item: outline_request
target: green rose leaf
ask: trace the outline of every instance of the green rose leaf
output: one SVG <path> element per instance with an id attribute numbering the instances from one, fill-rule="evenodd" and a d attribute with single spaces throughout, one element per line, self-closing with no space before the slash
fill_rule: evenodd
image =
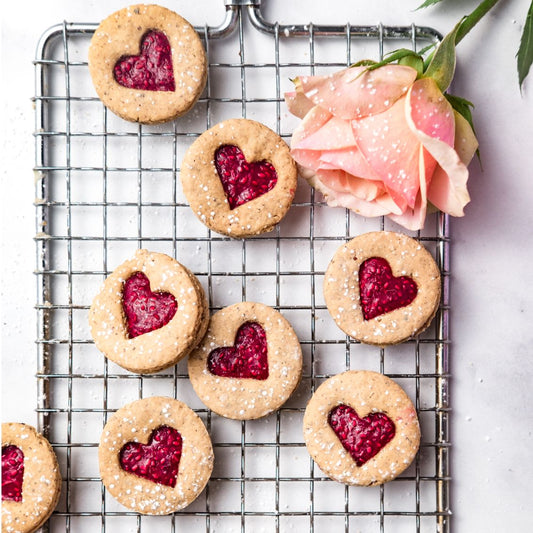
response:
<path id="1" fill-rule="evenodd" d="M 437 48 L 432 57 L 424 73 L 424 77 L 430 77 L 434 79 L 442 93 L 448 88 L 454 76 L 456 61 L 456 56 L 455 49 L 457 32 L 459 31 L 462 21 L 460 21 L 451 32 L 446 35 Z"/>
<path id="2" fill-rule="evenodd" d="M 526 19 L 518 52 L 516 56 L 517 60 L 517 65 L 520 88 L 522 85 L 529 72 L 533 60 L 533 2 L 532 0 Z"/>
<path id="3" fill-rule="evenodd" d="M 420 55 L 416 54 L 411 54 L 403 57 L 399 59 L 398 64 L 408 66 L 413 68 L 417 71 L 419 78 L 423 73 L 424 63 L 423 59 Z"/>
<path id="4" fill-rule="evenodd" d="M 461 97 L 456 96 L 449 93 L 443 94 L 452 106 L 452 108 L 462 115 L 469 123 L 473 131 L 474 131 L 471 108 L 474 108 L 474 104 L 471 102 Z"/>
<path id="5" fill-rule="evenodd" d="M 381 61 L 377 62 L 363 62 L 361 61 L 351 66 L 367 66 L 369 71 L 378 69 L 384 66 L 395 62 L 399 62 L 407 58 L 412 57 L 422 59 L 421 55 L 417 53 L 410 49 L 405 48 L 401 48 L 385 55 L 385 56 Z M 401 64 L 407 64 L 406 62 Z"/>
<path id="6" fill-rule="evenodd" d="M 441 2 L 443 0 L 425 0 L 425 2 L 418 7 L 417 10 L 431 6 Z"/>
<path id="7" fill-rule="evenodd" d="M 365 72 L 375 70 L 389 64 L 397 62 L 399 64 L 407 65 L 415 68 L 421 75 L 421 71 L 414 65 L 417 64 L 423 65 L 423 57 L 410 49 L 402 48 L 385 55 L 385 56 L 381 61 L 377 62 L 369 60 L 363 60 L 351 65 L 351 67 L 365 66 L 368 67 L 350 82 L 352 82 L 359 78 Z"/>
<path id="8" fill-rule="evenodd" d="M 473 103 L 466 99 L 458 96 L 445 93 L 444 95 L 451 105 L 453 109 L 463 116 L 466 119 L 475 135 L 476 134 L 473 121 L 472 113 L 472 109 L 475 107 Z M 476 154 L 480 162 L 481 162 L 479 147 L 476 151 Z"/>
<path id="9" fill-rule="evenodd" d="M 376 61 L 368 59 L 363 59 L 351 65 L 351 67 L 367 66 L 371 66 L 376 64 Z"/>
<path id="10" fill-rule="evenodd" d="M 464 17 L 454 28 L 450 33 L 445 36 L 432 56 L 427 59 L 427 67 L 424 76 L 433 78 L 443 93 L 450 84 L 453 78 L 455 67 L 455 47 L 499 0 L 483 0 L 470 14 Z"/>

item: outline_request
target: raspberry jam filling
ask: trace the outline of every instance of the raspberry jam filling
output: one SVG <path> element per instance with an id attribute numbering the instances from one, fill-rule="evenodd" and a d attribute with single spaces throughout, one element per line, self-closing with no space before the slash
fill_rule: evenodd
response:
<path id="1" fill-rule="evenodd" d="M 378 316 L 408 305 L 414 300 L 417 295 L 418 289 L 414 280 L 408 276 L 394 277 L 389 264 L 386 259 L 379 257 L 373 257 L 364 261 L 361 265 L 359 271 L 359 280 L 360 298 L 364 319 L 369 320 Z"/>
<path id="2" fill-rule="evenodd" d="M 377 454 L 387 443 L 391 441 L 395 434 L 395 426 L 391 419 L 383 413 L 371 413 L 363 418 L 359 417 L 354 409 L 342 403 L 330 411 L 327 421 L 341 442 L 343 446 L 350 454 L 358 466 L 360 467 Z"/>
<path id="3" fill-rule="evenodd" d="M 277 184 L 277 173 L 273 165 L 266 161 L 261 161 L 249 163 L 245 158 L 240 148 L 233 145 L 223 145 L 218 148 L 215 153 L 215 165 L 231 210 L 254 199 L 270 191 Z"/>
<path id="4" fill-rule="evenodd" d="M 182 437 L 176 429 L 168 426 L 161 426 L 152 432 L 148 444 L 144 444 L 133 442 L 126 443 L 122 448 L 119 455 L 120 464 L 123 470 L 156 483 L 175 488 L 182 451 Z"/>
<path id="5" fill-rule="evenodd" d="M 22 502 L 22 489 L 24 473 L 24 455 L 21 449 L 14 445 L 2 446 L 2 459 L 1 463 L 2 467 L 2 501 L 9 501 Z"/>
<path id="6" fill-rule="evenodd" d="M 175 91 L 175 86 L 171 50 L 169 42 L 165 34 L 159 31 L 152 30 L 147 32 L 141 40 L 141 53 L 137 56 L 122 56 L 114 67 L 114 75 L 116 82 L 127 88 L 154 91 Z"/>
<path id="7" fill-rule="evenodd" d="M 150 288 L 150 281 L 144 273 L 140 272 L 135 272 L 132 276 L 125 281 L 123 289 L 123 300 L 122 304 L 126 319 L 128 331 L 131 338 L 141 335 L 160 328 L 167 324 L 174 316 L 178 307 L 175 297 L 171 294 L 167 292 L 152 292 Z"/>
<path id="8" fill-rule="evenodd" d="M 252 322 L 246 322 L 240 326 L 236 334 L 235 345 L 230 347 L 218 348 L 210 352 L 207 363 L 208 369 L 212 374 L 223 377 L 242 378 L 249 378 L 259 380 L 263 380 L 267 379 L 269 374 L 267 354 L 267 345 L 266 334 L 264 330 L 258 323 Z"/>

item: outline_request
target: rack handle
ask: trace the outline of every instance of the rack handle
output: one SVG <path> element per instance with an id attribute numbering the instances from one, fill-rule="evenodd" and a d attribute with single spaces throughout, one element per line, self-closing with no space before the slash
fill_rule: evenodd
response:
<path id="1" fill-rule="evenodd" d="M 249 20 L 256 29 L 264 33 L 271 34 L 278 33 L 286 37 L 308 37 L 312 31 L 313 36 L 330 37 L 346 36 L 357 37 L 374 37 L 392 39 L 405 39 L 406 35 L 410 35 L 414 41 L 415 38 L 426 40 L 436 44 L 442 40 L 442 35 L 434 29 L 429 27 L 409 26 L 385 26 L 381 24 L 363 26 L 348 23 L 340 25 L 291 24 L 281 25 L 276 22 L 271 22 L 265 19 L 261 11 L 262 0 L 225 0 L 226 5 L 239 5 L 246 9 Z"/>
<path id="2" fill-rule="evenodd" d="M 261 0 L 224 0 L 226 7 L 250 6 L 260 6 L 261 2 Z"/>

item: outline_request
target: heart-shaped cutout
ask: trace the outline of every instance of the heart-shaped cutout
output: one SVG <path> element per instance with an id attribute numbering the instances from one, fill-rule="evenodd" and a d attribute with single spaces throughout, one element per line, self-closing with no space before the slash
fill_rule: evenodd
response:
<path id="1" fill-rule="evenodd" d="M 128 442 L 122 448 L 119 456 L 120 464 L 123 470 L 159 484 L 175 487 L 177 478 L 182 451 L 182 438 L 180 433 L 175 429 L 169 426 L 161 426 L 152 432 L 147 445 L 135 442 Z"/>
<path id="2" fill-rule="evenodd" d="M 277 173 L 273 165 L 266 161 L 261 161 L 249 163 L 239 147 L 232 145 L 222 145 L 215 151 L 215 166 L 231 209 L 235 208 L 269 192 L 277 184 Z"/>
<path id="3" fill-rule="evenodd" d="M 1 462 L 2 468 L 2 500 L 20 502 L 22 501 L 22 491 L 24 472 L 24 455 L 21 449 L 14 445 L 2 446 L 2 458 Z"/>
<path id="4" fill-rule="evenodd" d="M 209 370 L 212 374 L 223 377 L 240 378 L 249 378 L 259 380 L 263 380 L 267 379 L 269 374 L 267 352 L 267 343 L 266 334 L 262 326 L 254 322 L 246 322 L 239 327 L 236 334 L 234 346 L 215 349 L 209 353 L 207 364 Z"/>
<path id="5" fill-rule="evenodd" d="M 359 282 L 360 298 L 364 319 L 369 320 L 378 316 L 408 305 L 416 298 L 418 290 L 416 283 L 413 279 L 407 276 L 395 277 L 392 273 L 390 266 L 387 260 L 381 257 L 373 257 L 364 261 L 361 265 L 359 271 Z"/>
<path id="6" fill-rule="evenodd" d="M 395 426 L 392 420 L 388 416 L 383 413 L 377 412 L 369 414 L 363 418 L 360 418 L 354 409 L 342 403 L 330 411 L 327 421 L 341 442 L 343 446 L 350 454 L 358 466 L 360 467 L 377 454 L 387 443 L 391 441 L 395 434 Z"/>
<path id="7" fill-rule="evenodd" d="M 124 56 L 115 64 L 114 71 L 115 81 L 126 88 L 154 91 L 175 91 L 175 86 L 171 50 L 169 42 L 164 32 L 152 30 L 146 33 L 141 40 L 141 53 L 137 56 Z"/>
<path id="8" fill-rule="evenodd" d="M 171 294 L 167 292 L 152 292 L 150 288 L 150 281 L 144 273 L 140 272 L 136 272 L 125 281 L 123 289 L 123 298 L 122 302 L 130 339 L 160 328 L 167 324 L 174 316 L 178 306 L 175 297 Z"/>

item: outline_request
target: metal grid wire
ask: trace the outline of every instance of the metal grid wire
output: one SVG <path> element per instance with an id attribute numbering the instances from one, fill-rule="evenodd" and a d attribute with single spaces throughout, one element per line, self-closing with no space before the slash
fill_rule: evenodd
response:
<path id="1" fill-rule="evenodd" d="M 226 118 L 242 116 L 262 121 L 288 140 L 296 122 L 284 109 L 283 92 L 291 89 L 290 77 L 327 72 L 366 57 L 378 59 L 392 47 L 417 45 L 440 39 L 432 29 L 414 27 L 284 26 L 264 20 L 258 2 L 228 2 L 225 21 L 218 27 L 196 27 L 206 46 L 209 63 L 208 85 L 202 97 L 188 116 L 164 126 L 145 126 L 126 123 L 107 111 L 96 97 L 87 71 L 86 52 L 95 24 L 64 23 L 48 30 L 40 40 L 36 62 L 36 201 L 38 404 L 39 429 L 49 438 L 59 458 L 63 479 L 62 498 L 46 527 L 48 531 L 159 531 L 255 531 L 449 532 L 448 411 L 448 319 L 449 243 L 446 217 L 436 214 L 423 232 L 412 233 L 434 254 L 443 274 L 443 298 L 434 324 L 417 339 L 383 349 L 363 345 L 343 335 L 329 317 L 322 295 L 323 272 L 337 247 L 359 233 L 380 229 L 400 230 L 383 219 L 366 220 L 342 209 L 327 208 L 304 182 L 299 185 L 293 208 L 272 233 L 245 240 L 233 240 L 209 231 L 193 216 L 180 189 L 179 165 L 186 148 L 207 128 Z M 94 346 L 87 327 L 87 314 L 92 298 L 105 277 L 140 246 L 170 254 L 194 271 L 207 291 L 211 312 L 241 300 L 258 300 L 279 310 L 293 325 L 302 343 L 305 370 L 298 390 L 285 406 L 263 420 L 240 422 L 224 419 L 206 409 L 192 391 L 184 362 L 154 375 L 132 375 L 105 359 Z M 205 491 L 191 506 L 168 517 L 147 517 L 125 510 L 108 495 L 98 476 L 97 448 L 101 430 L 111 414 L 127 402 L 153 395 L 168 395 L 185 401 L 202 417 L 213 440 L 216 460 L 213 475 Z M 398 478 L 382 487 L 348 487 L 329 480 L 307 455 L 300 426 L 307 400 L 323 380 L 346 369 L 364 369 L 384 372 L 404 387 L 415 403 L 422 426 L 422 446 L 413 465 Z"/>

